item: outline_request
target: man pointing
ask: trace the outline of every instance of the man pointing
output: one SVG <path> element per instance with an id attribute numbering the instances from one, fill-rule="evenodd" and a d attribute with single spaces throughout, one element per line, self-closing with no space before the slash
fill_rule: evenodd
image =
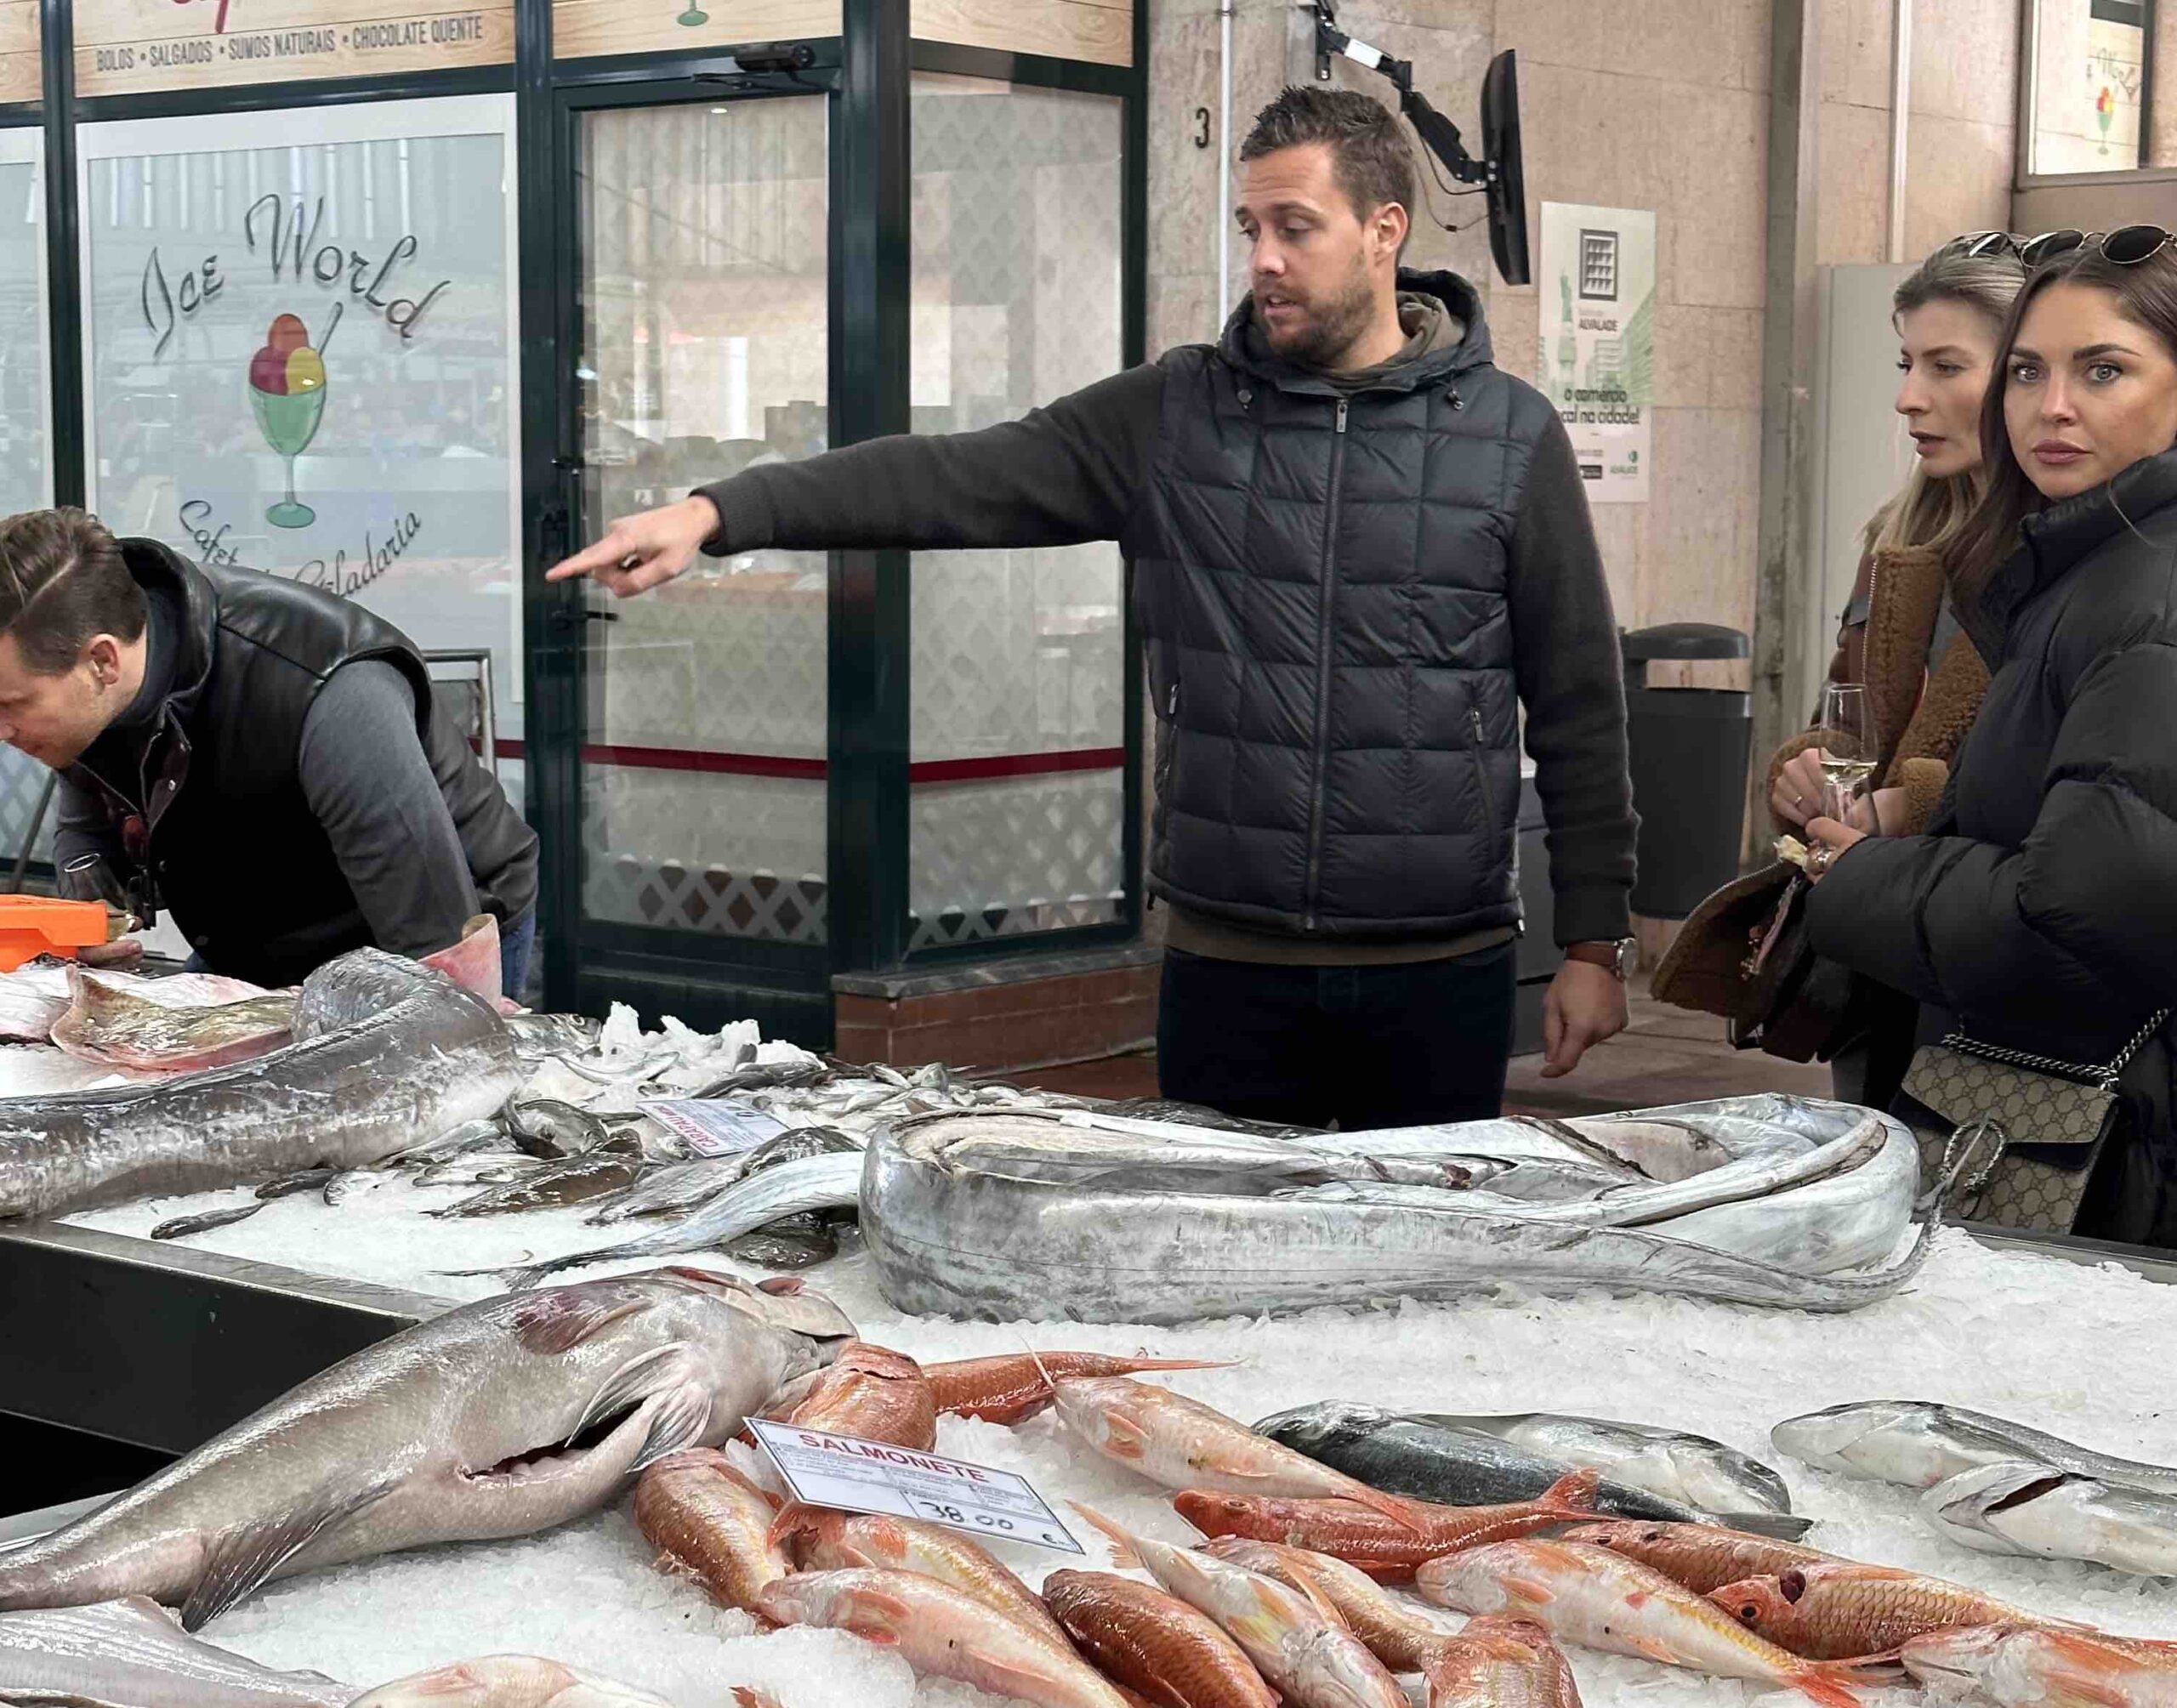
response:
<path id="1" fill-rule="evenodd" d="M 1252 247 L 1252 288 L 1215 348 L 1186 345 L 1010 423 L 972 434 L 885 438 L 803 462 L 753 468 L 677 504 L 624 519 L 552 576 L 591 576 L 622 597 L 657 587 L 706 550 L 1035 547 L 1116 538 L 1130 561 L 1157 726 L 1150 888 L 1171 907 L 1157 1042 L 1164 1094 L 1249 1116 L 1354 1128 L 1488 1117 L 1500 1107 L 1513 1028 L 1521 706 L 1549 829 L 1557 934 L 1568 953 L 1545 1006 L 1546 1075 L 1569 1072 L 1589 1047 L 1621 1029 L 1634 839 L 1617 633 L 1579 475 L 1561 423 L 1540 394 L 1495 368 L 1476 292 L 1457 275 L 1399 272 L 1416 187 L 1412 156 L 1395 119 L 1365 95 L 1293 88 L 1269 105 L 1244 145 L 1239 225 Z"/>

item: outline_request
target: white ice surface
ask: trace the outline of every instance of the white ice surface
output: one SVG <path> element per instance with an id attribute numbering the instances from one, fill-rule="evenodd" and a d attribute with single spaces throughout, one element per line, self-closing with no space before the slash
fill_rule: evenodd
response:
<path id="1" fill-rule="evenodd" d="M 1234 1368 L 1175 1374 L 1172 1385 L 1242 1420 L 1333 1396 L 1405 1410 L 1475 1413 L 1551 1410 L 1673 1425 L 1709 1434 L 1777 1465 L 1815 1526 L 1808 1541 L 1840 1554 L 1944 1575 L 2026 1607 L 2124 1633 L 2177 1638 L 2177 1586 L 2087 1566 L 1971 1553 L 1940 1541 L 1920 1524 L 1913 1492 L 1817 1473 L 1775 1454 L 1766 1433 L 1781 1418 L 1845 1401 L 1890 1396 L 1948 1401 L 2015 1419 L 2115 1454 L 2177 1463 L 2177 1291 L 2122 1270 L 1987 1248 L 1946 1231 L 1924 1271 L 1903 1294 L 1856 1314 L 1816 1317 L 1647 1296 L 1501 1297 L 1161 1329 L 1054 1324 L 996 1325 L 902 1317 L 881 1299 L 869 1259 L 850 1234 L 839 1259 L 805 1273 L 875 1340 L 929 1360 L 1019 1352 L 1026 1345 L 1231 1359 Z M 604 1514 L 543 1537 L 392 1556 L 277 1586 L 216 1620 L 207 1637 L 272 1665 L 313 1667 L 362 1687 L 480 1653 L 538 1652 L 653 1689 L 685 1708 L 727 1708 L 734 1684 L 765 1686 L 791 1708 L 989 1708 L 989 1699 L 955 1685 L 915 1682 L 898 1657 L 833 1632 L 753 1634 L 743 1615 L 718 1611 L 698 1590 L 656 1572 L 622 1503 Z M 497 1284 L 439 1272 L 523 1263 L 648 1232 L 651 1224 L 587 1227 L 584 1207 L 454 1222 L 424 1215 L 475 1189 L 415 1187 L 401 1176 L 329 1208 L 315 1194 L 276 1200 L 246 1223 L 189 1239 L 188 1246 L 461 1301 L 488 1296 Z M 1054 1504 L 1083 1500 L 1133 1529 L 1179 1542 L 1192 1537 L 1156 1489 L 1066 1437 L 1050 1414 L 1014 1429 L 949 1418 L 940 1424 L 940 1450 L 1026 1474 Z M 1589 1708 L 1742 1708 L 1805 1699 L 1630 1660 L 1571 1652 Z M 240 1190 L 145 1202 L 69 1218 L 77 1224 L 139 1236 L 160 1221 L 247 1200 Z M 1000 1553 L 1032 1583 L 1077 1559 L 1003 1545 Z M 601 1265 L 558 1279 L 577 1280 L 651 1263 Z M 703 1265 L 759 1278 L 764 1274 L 704 1253 Z M 624 1019 L 607 1039 L 639 1049 Z"/>
<path id="2" fill-rule="evenodd" d="M 1767 1459 L 1786 1473 L 1799 1510 L 1820 1519 L 1809 1542 L 1841 1554 L 1945 1575 L 2028 1607 L 2125 1633 L 2177 1638 L 2177 1587 L 2089 1567 L 1974 1554 L 1943 1543 L 1920 1526 L 1910 1491 L 1816 1473 L 1774 1453 L 1766 1430 L 1782 1417 L 1848 1400 L 1887 1396 L 1940 1399 L 2009 1416 L 2119 1455 L 2177 1461 L 2177 1291 L 2119 1269 L 1988 1249 L 1947 1231 L 1920 1279 L 1904 1294 L 1855 1315 L 1816 1317 L 1650 1297 L 1503 1297 L 1200 1325 L 1179 1330 L 1061 1325 L 992 1325 L 902 1317 L 883 1303 L 867 1256 L 854 1247 L 807 1277 L 852 1314 L 867 1336 L 929 1360 L 1020 1351 L 1023 1344 L 1240 1359 L 1236 1368 L 1177 1374 L 1173 1385 L 1245 1421 L 1317 1399 L 1342 1396 L 1404 1410 L 1492 1413 L 1544 1408 L 1685 1427 Z M 656 1575 L 623 1509 L 542 1539 L 388 1558 L 286 1586 L 225 1616 L 207 1634 L 268 1664 L 313 1666 L 361 1684 L 482 1651 L 534 1649 L 657 1689 L 686 1708 L 725 1708 L 733 1683 L 769 1684 L 790 1708 L 906 1708 L 909 1685 L 901 1662 L 835 1636 L 752 1637 L 693 1590 Z M 463 1299 L 485 1296 L 493 1284 L 431 1273 L 576 1247 L 596 1235 L 576 1209 L 465 1223 L 431 1222 L 415 1208 L 457 1194 L 395 1183 L 328 1209 L 310 1197 L 280 1200 L 248 1222 L 190 1240 L 191 1246 Z M 1151 1486 L 1066 1438 L 1049 1415 L 1015 1429 L 948 1418 L 941 1426 L 940 1450 L 1021 1472 L 1053 1501 L 1084 1500 L 1135 1529 L 1181 1541 L 1191 1534 Z M 1645 1663 L 1576 1650 L 1572 1660 L 1588 1704 L 1740 1708 L 1765 1693 Z M 128 1207 L 77 1219 L 122 1232 L 245 1195 L 230 1193 Z M 1015 1546 L 1004 1555 L 1032 1582 L 1069 1560 Z M 974 1693 L 924 1683 L 914 1700 L 958 1705 Z"/>

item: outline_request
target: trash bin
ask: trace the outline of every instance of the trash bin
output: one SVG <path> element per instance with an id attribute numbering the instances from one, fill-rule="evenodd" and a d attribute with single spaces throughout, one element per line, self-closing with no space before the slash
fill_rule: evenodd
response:
<path id="1" fill-rule="evenodd" d="M 1750 642 L 1746 633 L 1702 622 L 1657 626 L 1623 635 L 1634 803 L 1641 820 L 1638 840 L 1638 874 L 1630 900 L 1634 914 L 1667 920 L 1684 919 L 1704 897 L 1738 876 L 1751 738 Z"/>

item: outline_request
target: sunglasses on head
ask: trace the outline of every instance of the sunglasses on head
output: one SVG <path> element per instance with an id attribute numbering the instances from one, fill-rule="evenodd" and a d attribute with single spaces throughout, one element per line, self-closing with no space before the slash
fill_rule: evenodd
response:
<path id="1" fill-rule="evenodd" d="M 2054 258 L 2077 250 L 2098 250 L 2109 262 L 2123 267 L 2142 264 L 2177 241 L 2177 235 L 2156 224 L 2137 224 L 2119 227 L 2106 233 L 2086 233 L 2069 227 L 2042 234 L 2020 246 L 2017 252 L 2022 263 L 2030 270 Z"/>

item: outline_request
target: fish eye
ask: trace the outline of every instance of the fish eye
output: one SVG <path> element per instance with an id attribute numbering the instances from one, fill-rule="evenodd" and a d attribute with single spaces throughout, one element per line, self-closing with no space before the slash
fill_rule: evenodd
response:
<path id="1" fill-rule="evenodd" d="M 1759 1611 L 1758 1605 L 1749 1603 L 1741 1605 L 1738 1613 L 1742 1621 L 1751 1623 L 1758 1618 Z"/>

